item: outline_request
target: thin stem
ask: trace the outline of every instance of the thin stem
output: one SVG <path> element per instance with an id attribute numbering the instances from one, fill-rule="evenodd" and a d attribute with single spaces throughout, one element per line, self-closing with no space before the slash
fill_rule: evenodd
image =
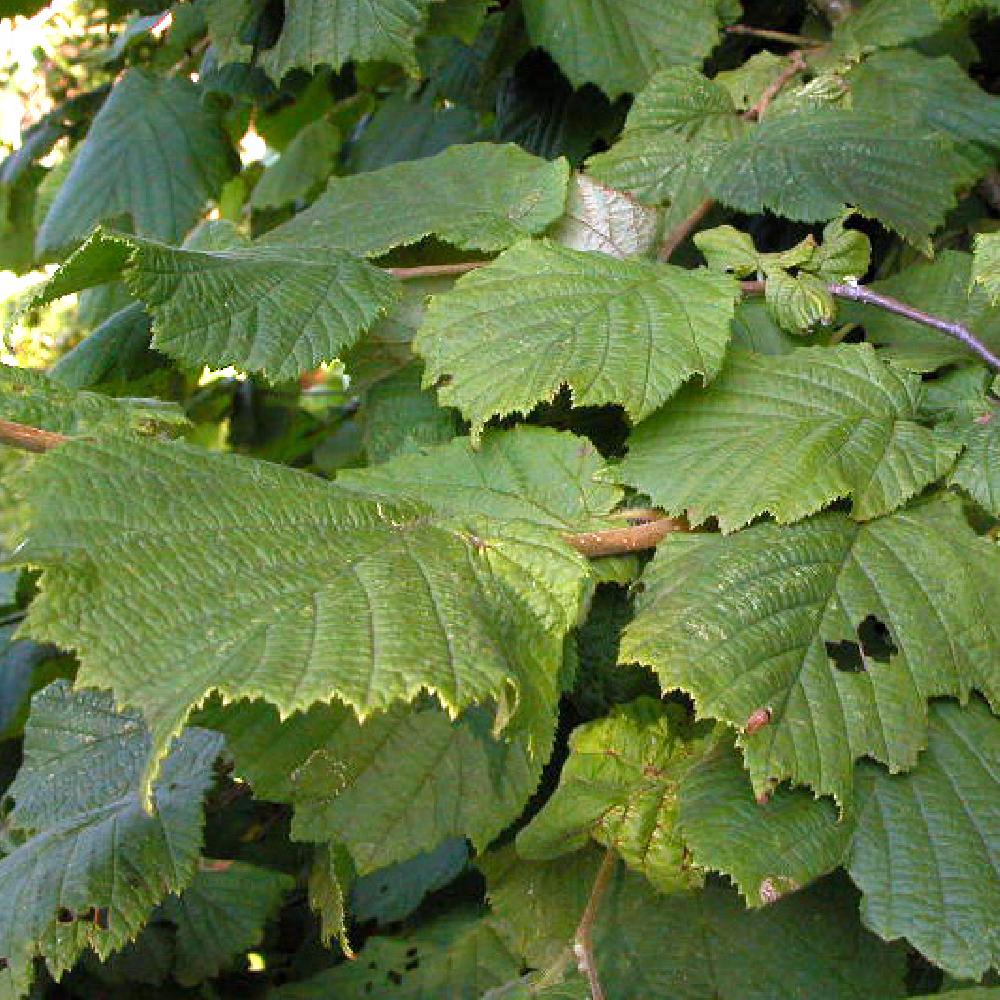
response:
<path id="1" fill-rule="evenodd" d="M 1000 371 L 1000 358 L 994 353 L 963 324 L 940 318 L 908 305 L 894 298 L 857 284 L 839 284 L 835 283 L 828 286 L 828 290 L 836 297 L 875 306 L 924 326 L 937 330 L 959 341 L 993 369 Z"/>
<path id="2" fill-rule="evenodd" d="M 617 858 L 613 850 L 608 847 L 594 881 L 588 901 L 575 933 L 573 949 L 581 972 L 587 977 L 592 1000 L 605 1000 L 605 996 L 599 980 L 592 944 L 592 932 L 601 902 L 610 884 L 617 862 Z"/>
<path id="3" fill-rule="evenodd" d="M 412 267 L 385 268 L 386 273 L 400 280 L 407 280 L 419 278 L 462 275 L 491 263 L 487 261 L 474 261 L 416 266 Z"/>
<path id="4" fill-rule="evenodd" d="M 715 203 L 714 199 L 709 198 L 701 202 L 691 213 L 668 232 L 661 245 L 658 252 L 659 260 L 665 262 L 669 260 L 677 249 L 703 220 Z"/>
<path id="5" fill-rule="evenodd" d="M 6 445 L 35 453 L 41 453 L 52 449 L 66 442 L 70 439 L 65 435 L 10 421 L 0 420 L 0 444 Z"/>
<path id="6" fill-rule="evenodd" d="M 563 535 L 567 543 L 588 558 L 627 554 L 653 548 L 670 533 L 689 530 L 685 520 L 666 517 L 661 517 L 657 520 L 647 521 L 625 528 Z"/>
<path id="7" fill-rule="evenodd" d="M 817 47 L 827 44 L 821 40 L 802 35 L 767 29 L 757 28 L 747 25 L 737 24 L 726 27 L 726 31 L 731 34 L 749 36 L 800 46 L 811 47 Z"/>
<path id="8" fill-rule="evenodd" d="M 789 64 L 763 92 L 761 96 L 755 104 L 743 114 L 743 119 L 752 121 L 760 119 L 774 99 L 786 85 L 790 81 L 801 72 L 808 68 L 801 52 L 797 50 L 789 54 Z"/>

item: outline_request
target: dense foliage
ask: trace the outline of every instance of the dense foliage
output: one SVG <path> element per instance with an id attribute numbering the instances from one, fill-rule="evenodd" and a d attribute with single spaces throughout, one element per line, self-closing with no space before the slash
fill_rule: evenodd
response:
<path id="1" fill-rule="evenodd" d="M 0 267 L 23 274 L 53 264 L 20 302 L 19 330 L 43 323 L 52 303 L 76 295 L 76 310 L 38 364 L 0 367 L 3 568 L 0 585 L 0 1000 L 29 996 L 663 1000 L 872 1000 L 908 996 L 1000 997 L 1000 174 L 1000 5 L 994 0 L 177 0 L 76 0 L 88 45 L 45 67 L 48 109 L 0 165 Z M 0 14 L 35 15 L 38 2 L 12 0 Z"/>

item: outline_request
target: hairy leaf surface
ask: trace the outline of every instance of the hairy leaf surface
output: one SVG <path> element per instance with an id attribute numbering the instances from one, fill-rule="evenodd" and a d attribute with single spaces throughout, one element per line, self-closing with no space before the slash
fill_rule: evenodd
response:
<path id="1" fill-rule="evenodd" d="M 550 162 L 528 154 L 513 144 L 454 145 L 430 158 L 393 164 L 373 171 L 332 179 L 325 192 L 311 207 L 265 236 L 267 245 L 306 246 L 348 250 L 359 255 L 378 255 L 396 246 L 416 242 L 432 234 L 465 249 L 488 251 L 502 250 L 520 239 L 540 232 L 563 213 L 569 168 L 564 158 Z M 372 210 L 376 205 L 391 205 L 388 211 Z"/>
<path id="2" fill-rule="evenodd" d="M 913 771 L 895 776 L 870 762 L 861 765 L 859 818 L 848 869 L 863 893 L 861 911 L 864 922 L 885 939 L 904 937 L 939 967 L 958 977 L 975 979 L 1000 962 L 1000 933 L 996 921 L 996 902 L 1000 895 L 1000 722 L 981 702 L 974 701 L 964 708 L 946 701 L 931 707 L 928 746 Z"/>
<path id="3" fill-rule="evenodd" d="M 591 837 L 615 851 L 630 867 L 644 874 L 663 893 L 701 882 L 700 874 L 689 869 L 677 827 L 678 790 L 702 751 L 710 726 L 686 727 L 683 710 L 667 711 L 653 699 L 641 699 L 613 710 L 609 716 L 577 728 L 570 736 L 570 757 L 562 769 L 559 785 L 539 814 L 517 836 L 517 851 L 522 857 L 538 860 L 550 859 L 586 846 Z"/>
<path id="4" fill-rule="evenodd" d="M 628 458 L 607 474 L 646 493 L 672 513 L 686 512 L 694 524 L 716 516 L 724 532 L 736 530 L 767 511 L 780 522 L 793 522 L 844 496 L 853 499 L 852 515 L 861 521 L 890 512 L 949 471 L 961 446 L 956 434 L 931 430 L 917 423 L 922 390 L 919 378 L 889 367 L 867 346 L 844 345 L 833 349 L 815 347 L 779 357 L 733 353 L 718 379 L 707 389 L 688 385 L 656 415 L 639 426 L 630 438 Z"/>
<path id="5" fill-rule="evenodd" d="M 585 587 L 586 563 L 550 532 L 521 523 L 430 519 L 426 508 L 358 497 L 301 472 L 235 456 L 208 453 L 184 445 L 72 442 L 36 463 L 26 485 L 34 520 L 17 559 L 45 570 L 45 590 L 31 607 L 26 631 L 79 651 L 81 683 L 111 686 L 122 704 L 138 706 L 150 724 L 158 755 L 195 706 L 215 689 L 232 698 L 263 696 L 286 714 L 338 696 L 364 716 L 430 689 L 452 713 L 483 700 L 498 705 L 497 726 L 515 716 L 537 753 L 548 748 L 565 631 L 575 623 Z"/>
<path id="6" fill-rule="evenodd" d="M 913 767 L 926 741 L 927 698 L 946 695 L 964 699 L 975 686 L 996 705 L 1000 696 L 1000 551 L 970 530 L 956 501 L 919 505 L 861 525 L 836 512 L 792 526 L 761 524 L 726 538 L 677 538 L 662 546 L 647 573 L 638 614 L 623 636 L 620 660 L 653 665 L 665 689 L 680 688 L 693 696 L 699 715 L 721 719 L 743 731 L 757 711 L 769 711 L 769 723 L 739 737 L 757 795 L 785 779 L 833 795 L 850 807 L 854 759 L 867 754 L 895 769 Z M 858 628 L 871 616 L 887 628 L 889 650 L 866 650 Z M 854 667 L 833 659 L 844 643 L 854 647 Z"/>
<path id="7" fill-rule="evenodd" d="M 796 221 L 818 221 L 832 218 L 851 206 L 887 225 L 918 247 L 927 248 L 930 235 L 943 221 L 946 213 L 955 203 L 957 188 L 974 180 L 977 171 L 939 133 L 918 131 L 899 122 L 887 130 L 886 120 L 876 115 L 822 108 L 768 117 L 742 139 L 731 143 L 717 158 L 707 177 L 711 193 L 725 204 L 744 212 L 770 211 Z"/>
<path id="8" fill-rule="evenodd" d="M 574 86 L 596 82 L 612 99 L 625 91 L 640 91 L 653 71 L 672 65 L 698 65 L 708 55 L 719 39 L 719 23 L 715 0 L 675 0 L 668 4 L 649 3 L 644 0 L 587 0 L 583 4 L 567 0 L 524 0 L 524 15 L 532 42 L 548 49 Z"/>
<path id="9" fill-rule="evenodd" d="M 217 194 L 232 169 L 230 148 L 219 123 L 202 105 L 196 88 L 181 76 L 157 76 L 143 69 L 130 69 L 115 86 L 88 133 L 39 230 L 36 242 L 38 255 L 49 257 L 84 239 L 97 223 L 127 217 L 138 234 L 176 243 L 195 222 L 206 201 Z"/>
<path id="10" fill-rule="evenodd" d="M 576 405 L 620 403 L 634 420 L 648 415 L 694 373 L 710 380 L 718 372 L 728 339 L 738 286 L 729 277 L 633 260 L 619 261 L 602 255 L 573 250 L 544 241 L 518 244 L 490 265 L 460 279 L 452 292 L 434 298 L 413 346 L 427 360 L 427 385 L 449 375 L 450 381 L 438 390 L 443 403 L 457 406 L 472 423 L 474 441 L 490 417 L 515 412 L 528 413 L 535 404 L 552 399 L 563 383 L 570 385 Z"/>
<path id="11" fill-rule="evenodd" d="M 448 514 L 479 514 L 502 520 L 523 520 L 564 531 L 578 532 L 609 527 L 606 516 L 622 497 L 621 489 L 594 481 L 594 476 L 603 463 L 596 449 L 586 438 L 545 428 L 522 426 L 509 431 L 488 431 L 477 450 L 466 437 L 418 453 L 404 454 L 379 465 L 362 470 L 347 470 L 339 475 L 337 483 L 372 495 L 420 501 Z"/>
<path id="12" fill-rule="evenodd" d="M 64 681 L 39 692 L 34 701 L 39 721 L 28 719 L 26 759 L 11 794 L 26 800 L 15 811 L 13 825 L 33 834 L 0 860 L 0 891 L 5 904 L 0 914 L 0 996 L 13 998 L 26 994 L 32 981 L 32 958 L 42 956 L 54 978 L 71 968 L 88 946 L 104 958 L 130 941 L 167 893 L 181 891 L 194 875 L 201 844 L 202 797 L 211 780 L 211 766 L 222 745 L 219 737 L 197 729 L 185 732 L 163 764 L 160 779 L 152 790 L 153 813 L 144 810 L 139 780 L 145 757 L 135 751 L 141 743 L 148 747 L 148 735 L 136 714 L 115 714 L 109 696 L 91 691 L 73 692 Z M 50 752 L 45 728 L 60 730 L 62 743 Z M 43 802 L 37 788 L 44 773 L 50 777 L 49 798 Z M 89 763 L 95 764 L 95 776 L 89 775 Z"/>

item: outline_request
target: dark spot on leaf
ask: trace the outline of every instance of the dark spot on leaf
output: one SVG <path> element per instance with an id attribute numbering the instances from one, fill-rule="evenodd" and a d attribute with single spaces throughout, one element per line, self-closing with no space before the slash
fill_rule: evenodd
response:
<path id="1" fill-rule="evenodd" d="M 7 958 L 0 957 L 0 971 L 6 970 L 9 965 Z"/>
<path id="2" fill-rule="evenodd" d="M 418 948 L 415 946 L 411 946 L 405 953 L 407 958 L 411 958 L 415 957 L 418 953 Z"/>
<path id="3" fill-rule="evenodd" d="M 387 974 L 387 978 L 395 985 L 401 985 L 403 976 L 401 974 L 395 971 L 391 971 Z"/>
<path id="4" fill-rule="evenodd" d="M 69 923 L 73 922 L 75 918 L 73 913 L 67 907 L 60 907 L 57 911 L 56 918 L 59 923 Z"/>
<path id="5" fill-rule="evenodd" d="M 415 958 L 408 962 L 407 962 L 404 968 L 407 971 L 412 971 L 418 968 L 420 964 L 419 958 Z"/>

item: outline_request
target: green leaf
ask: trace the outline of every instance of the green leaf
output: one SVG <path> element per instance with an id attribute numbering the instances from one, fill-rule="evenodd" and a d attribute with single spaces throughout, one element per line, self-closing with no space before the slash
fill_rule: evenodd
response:
<path id="1" fill-rule="evenodd" d="M 354 962 L 344 963 L 306 980 L 285 985 L 272 993 L 274 1000 L 328 1000 L 332 997 L 391 997 L 404 1000 L 478 1000 L 485 991 L 504 984 L 520 972 L 519 964 L 489 922 L 473 910 L 458 910 L 399 937 L 371 937 Z"/>
<path id="2" fill-rule="evenodd" d="M 167 359 L 150 349 L 151 321 L 140 303 L 133 303 L 114 313 L 90 334 L 59 358 L 50 370 L 50 377 L 71 389 L 86 389 L 110 383 L 119 384 L 140 379 L 165 365 Z"/>
<path id="3" fill-rule="evenodd" d="M 1000 551 L 970 530 L 956 501 L 927 503 L 860 525 L 835 512 L 792 526 L 761 524 L 725 538 L 679 537 L 661 545 L 645 576 L 638 614 L 622 638 L 621 663 L 638 661 L 654 667 L 665 690 L 680 688 L 694 697 L 699 716 L 720 719 L 741 730 L 740 740 L 757 795 L 788 778 L 850 806 L 854 760 L 866 754 L 896 770 L 913 766 L 926 741 L 927 699 L 940 696 L 966 698 L 975 686 L 996 704 L 1000 698 L 1000 679 L 996 666 L 1000 649 Z M 869 617 L 886 626 L 889 652 L 870 644 L 862 627 Z M 761 712 L 769 712 L 769 725 L 750 727 Z M 853 652 L 853 662 L 835 659 Z"/>
<path id="4" fill-rule="evenodd" d="M 347 930 L 347 895 L 354 869 L 349 856 L 340 844 L 324 843 L 317 845 L 308 879 L 308 892 L 310 908 L 320 917 L 320 941 L 328 948 L 335 938 L 347 957 L 353 957 Z"/>
<path id="5" fill-rule="evenodd" d="M 694 70 L 678 67 L 658 72 L 637 97 L 628 117 L 621 138 L 609 151 L 593 157 L 588 163 L 588 170 L 596 179 L 615 188 L 627 191 L 646 202 L 654 203 L 670 200 L 672 204 L 667 224 L 675 223 L 708 196 L 707 173 L 718 150 L 744 134 L 750 126 L 738 114 L 732 97 L 725 87 Z"/>
<path id="6" fill-rule="evenodd" d="M 833 34 L 833 52 L 835 57 L 844 60 L 855 60 L 862 55 L 881 48 L 891 48 L 913 42 L 941 31 L 942 25 L 938 15 L 933 8 L 934 0 L 872 0 L 854 11 L 837 25 Z"/>
<path id="7" fill-rule="evenodd" d="M 565 632 L 575 624 L 586 588 L 587 563 L 551 533 L 522 523 L 431 519 L 426 508 L 361 497 L 301 472 L 231 455 L 209 453 L 180 444 L 74 441 L 35 462 L 25 484 L 33 521 L 16 559 L 44 570 L 44 588 L 29 610 L 25 632 L 80 652 L 80 683 L 113 688 L 120 703 L 139 707 L 152 728 L 159 755 L 193 708 L 215 689 L 230 698 L 264 697 L 286 714 L 338 696 L 365 716 L 430 689 L 453 714 L 484 700 L 497 704 L 497 728 L 513 719 L 536 753 L 548 752 Z"/>
<path id="8" fill-rule="evenodd" d="M 899 299 L 913 307 L 963 324 L 994 350 L 1000 350 L 1000 312 L 992 306 L 984 288 L 971 285 L 973 256 L 945 249 L 933 261 L 918 263 L 871 285 L 873 290 Z M 897 364 L 915 371 L 931 371 L 949 364 L 973 360 L 973 356 L 960 342 L 905 318 L 876 307 L 850 303 L 841 306 L 843 317 L 862 324 L 869 340 L 883 347 L 882 354 Z"/>
<path id="9" fill-rule="evenodd" d="M 59 677 L 72 675 L 74 668 L 72 658 L 60 655 L 55 647 L 26 640 L 12 639 L 17 627 L 15 623 L 0 625 L 0 743 L 21 737 L 33 693 Z M 16 583 L 17 574 L 4 574 L 14 577 Z"/>
<path id="10" fill-rule="evenodd" d="M 852 280 L 860 280 L 870 269 L 872 248 L 868 236 L 859 230 L 845 228 L 846 217 L 831 222 L 824 227 L 822 242 L 816 248 L 808 265 L 808 270 L 826 281 L 842 282 Z"/>
<path id="11" fill-rule="evenodd" d="M 160 908 L 160 915 L 176 926 L 174 977 L 182 986 L 193 986 L 229 967 L 237 957 L 260 942 L 266 920 L 274 914 L 284 897 L 294 886 L 294 880 L 287 875 L 237 861 L 209 861 L 202 866 L 180 896 L 169 897 Z"/>
<path id="12" fill-rule="evenodd" d="M 319 65 L 329 65 L 337 71 L 347 62 L 383 60 L 398 63 L 409 69 L 416 69 L 415 40 L 425 23 L 428 10 L 436 0 L 295 0 L 286 7 L 281 34 L 273 47 L 264 54 L 260 62 L 277 82 L 290 70 L 298 68 L 311 72 Z"/>
<path id="13" fill-rule="evenodd" d="M 810 273 L 803 271 L 794 276 L 779 268 L 768 272 L 765 293 L 766 304 L 779 327 L 794 333 L 806 333 L 818 325 L 830 325 L 836 314 L 836 306 L 825 282 Z"/>
<path id="14" fill-rule="evenodd" d="M 489 251 L 501 250 L 520 239 L 540 232 L 563 213 L 569 169 L 564 158 L 549 163 L 512 145 L 477 144 L 452 146 L 437 155 L 422 160 L 397 163 L 370 172 L 332 179 L 325 193 L 309 208 L 263 238 L 268 245 L 309 246 L 348 250 L 359 255 L 379 255 L 396 246 L 417 242 L 432 233 L 462 248 Z M 375 205 L 392 206 L 390 211 L 372 211 Z"/>
<path id="15" fill-rule="evenodd" d="M 953 470 L 949 482 L 960 487 L 987 511 L 994 516 L 1000 516 L 1000 423 L 995 405 L 988 407 L 987 411 L 976 418 L 963 435 L 964 449 Z"/>
<path id="16" fill-rule="evenodd" d="M 84 239 L 96 224 L 128 216 L 137 234 L 176 243 L 195 222 L 208 199 L 215 197 L 232 171 L 232 153 L 218 121 L 202 106 L 197 89 L 181 76 L 158 76 L 141 69 L 131 69 L 119 80 L 92 125 L 37 235 L 37 253 L 48 258 Z"/>
<path id="17" fill-rule="evenodd" d="M 533 43 L 547 49 L 574 86 L 595 83 L 612 98 L 624 92 L 640 91 L 655 71 L 673 65 L 696 66 L 704 60 L 719 41 L 719 21 L 714 0 L 675 0 L 668 4 L 648 4 L 640 0 L 594 0 L 582 5 L 569 0 L 525 0 L 523 6 L 527 29 Z"/>
<path id="18" fill-rule="evenodd" d="M 981 702 L 974 701 L 964 708 L 946 702 L 934 705 L 930 712 L 928 746 L 915 769 L 906 774 L 891 775 L 875 764 L 861 764 L 861 805 L 849 863 L 850 874 L 863 893 L 861 911 L 864 922 L 885 939 L 904 937 L 933 963 L 959 978 L 977 978 L 1000 962 L 1000 936 L 996 921 L 996 901 L 1000 892 L 1000 722 Z"/>
<path id="19" fill-rule="evenodd" d="M 374 919 L 381 925 L 391 924 L 404 919 L 416 909 L 427 895 L 451 883 L 466 867 L 470 855 L 465 838 L 454 837 L 446 840 L 431 852 L 424 852 L 404 861 L 373 872 L 357 880 L 352 888 L 350 898 L 352 915 L 361 923 Z"/>
<path id="20" fill-rule="evenodd" d="M 842 345 L 835 348 L 810 348 L 777 357 L 733 352 L 716 382 L 707 388 L 686 387 L 658 413 L 632 432 L 627 459 L 604 474 L 647 493 L 672 514 L 686 512 L 695 525 L 715 516 L 724 532 L 736 530 L 767 511 L 782 523 L 796 521 L 844 496 L 853 499 L 852 516 L 863 521 L 892 511 L 948 472 L 961 446 L 958 436 L 945 430 L 933 430 L 918 424 L 922 390 L 919 378 L 886 365 L 867 345 Z"/>
<path id="21" fill-rule="evenodd" d="M 826 1000 L 863 1000 L 904 996 L 905 947 L 886 945 L 863 929 L 858 920 L 856 895 L 840 880 L 828 880 L 762 909 L 748 911 L 736 891 L 710 885 L 699 891 L 659 895 L 641 878 L 620 866 L 599 909 L 593 935 L 596 966 L 606 995 L 615 1000 L 706 1000 L 774 1000 L 779 997 L 822 997 Z M 570 858 L 544 863 L 518 861 L 488 873 L 494 924 L 514 949 L 519 940 L 530 946 L 524 957 L 531 966 L 545 967 L 545 960 L 569 947 L 600 859 L 582 852 Z"/>
<path id="22" fill-rule="evenodd" d="M 981 286 L 986 292 L 994 306 L 1000 301 L 1000 232 L 996 233 L 976 234 L 974 246 L 975 250 L 972 266 L 972 286 Z"/>
<path id="23" fill-rule="evenodd" d="M 591 838 L 611 849 L 632 868 L 646 875 L 655 887 L 665 893 L 701 882 L 701 874 L 688 869 L 683 843 L 677 831 L 678 789 L 703 750 L 711 727 L 699 725 L 692 729 L 684 725 L 685 710 L 673 705 L 671 711 L 653 699 L 642 699 L 614 709 L 609 717 L 577 727 L 570 736 L 570 756 L 562 770 L 558 786 L 541 811 L 516 837 L 519 856 L 544 861 L 582 848 Z"/>
<path id="24" fill-rule="evenodd" d="M 166 894 L 182 890 L 194 876 L 201 843 L 202 797 L 211 780 L 211 766 L 222 745 L 218 737 L 195 729 L 184 733 L 163 765 L 160 779 L 152 791 L 153 812 L 144 810 L 138 784 L 144 756 L 136 751 L 149 740 L 136 714 L 115 714 L 109 695 L 87 691 L 73 693 L 65 682 L 58 682 L 36 695 L 27 730 L 25 761 L 11 794 L 25 799 L 26 789 L 33 790 L 26 803 L 18 802 L 13 823 L 29 827 L 34 834 L 0 860 L 0 892 L 7 904 L 0 913 L 0 996 L 14 998 L 28 993 L 33 976 L 32 959 L 41 955 L 56 980 L 90 947 L 103 959 L 130 941 Z M 51 799 L 42 803 L 36 786 L 45 774 L 50 778 Z"/>
<path id="25" fill-rule="evenodd" d="M 347 470 L 338 475 L 338 484 L 372 495 L 420 501 L 446 514 L 483 515 L 500 520 L 520 520 L 573 533 L 609 527 L 606 516 L 622 498 L 621 490 L 594 481 L 593 476 L 604 462 L 588 439 L 546 428 L 521 426 L 509 431 L 487 431 L 478 450 L 473 448 L 469 438 L 457 438 L 450 443 L 399 456 L 383 464 L 361 470 Z"/>
<path id="26" fill-rule="evenodd" d="M 278 246 L 242 241 L 234 245 L 229 233 L 221 237 L 217 226 L 204 249 L 178 247 L 100 230 L 66 262 L 32 302 L 39 305 L 122 273 L 130 293 L 142 300 L 153 319 L 153 348 L 189 364 L 221 368 L 232 365 L 248 371 L 261 371 L 277 381 L 293 378 L 333 358 L 394 303 L 398 289 L 388 274 L 341 250 L 303 246 Z"/>
<path id="27" fill-rule="evenodd" d="M 99 432 L 151 432 L 182 429 L 188 422 L 179 405 L 155 400 L 116 398 L 70 388 L 41 371 L 1 364 L 0 369 L 0 418 L 59 433 L 71 435 Z"/>
<path id="28" fill-rule="evenodd" d="M 929 248 L 929 238 L 956 201 L 956 189 L 975 180 L 977 171 L 938 133 L 920 131 L 897 122 L 890 129 L 882 116 L 820 108 L 766 117 L 758 126 L 720 151 L 706 177 L 713 196 L 728 206 L 752 214 L 766 209 L 795 221 L 818 221 L 833 218 L 850 206 L 890 227 L 919 248 Z"/>
<path id="29" fill-rule="evenodd" d="M 279 208 L 296 200 L 306 198 L 332 174 L 341 143 L 340 131 L 323 119 L 318 119 L 301 130 L 283 152 L 278 160 L 267 167 L 252 192 L 250 203 L 254 209 Z"/>
<path id="30" fill-rule="evenodd" d="M 407 366 L 389 374 L 368 388 L 362 398 L 362 439 L 368 462 L 374 464 L 383 463 L 396 457 L 418 453 L 422 449 L 445 444 L 455 436 L 460 426 L 458 414 L 452 409 L 441 406 L 434 391 L 422 387 L 423 366 L 413 361 Z"/>
<path id="31" fill-rule="evenodd" d="M 516 818 L 537 786 L 541 761 L 531 759 L 522 740 L 501 741 L 491 736 L 489 714 L 474 708 L 454 722 L 435 705 L 399 706 L 359 723 L 352 711 L 338 704 L 316 706 L 281 723 L 274 708 L 260 701 L 229 708 L 206 723 L 225 733 L 239 773 L 250 781 L 258 796 L 294 803 L 293 837 L 317 842 L 336 841 L 346 847 L 361 875 L 433 849 L 452 836 L 467 837 L 480 850 Z"/>
<path id="32" fill-rule="evenodd" d="M 728 875 L 751 907 L 765 905 L 816 880 L 836 868 L 843 858 L 854 824 L 838 818 L 834 804 L 828 799 L 817 800 L 805 790 L 781 788 L 759 803 L 753 794 L 751 782 L 730 739 L 721 739 L 715 747 L 692 764 L 679 788 L 678 830 L 698 866 Z"/>
<path id="33" fill-rule="evenodd" d="M 441 402 L 457 406 L 471 422 L 474 441 L 490 417 L 516 412 L 528 413 L 535 404 L 552 399 L 564 383 L 570 385 L 577 406 L 619 402 L 635 421 L 644 418 L 672 395 L 687 378 L 697 373 L 709 381 L 718 371 L 726 348 L 738 287 L 729 277 L 635 260 L 623 261 L 541 242 L 520 243 L 489 265 L 458 280 L 453 292 L 433 298 L 414 347 L 427 361 L 426 385 L 449 375 L 451 380 L 438 390 Z M 488 356 L 490 366 L 479 363 Z"/>
<path id="34" fill-rule="evenodd" d="M 549 231 L 555 242 L 573 249 L 599 252 L 622 259 L 647 255 L 655 246 L 659 231 L 659 218 L 656 210 L 643 205 L 628 194 L 601 184 L 584 174 L 574 174 L 571 181 L 566 212 Z"/>
<path id="35" fill-rule="evenodd" d="M 898 49 L 875 54 L 855 67 L 848 76 L 855 107 L 894 122 L 904 122 L 936 129 L 959 140 L 995 147 L 1000 146 L 1000 98 L 984 92 L 950 56 L 931 58 L 910 49 Z"/>

